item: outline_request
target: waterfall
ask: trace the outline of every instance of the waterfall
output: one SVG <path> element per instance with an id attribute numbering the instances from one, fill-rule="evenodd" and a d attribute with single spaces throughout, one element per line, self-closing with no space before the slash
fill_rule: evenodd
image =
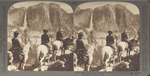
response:
<path id="1" fill-rule="evenodd" d="M 26 29 L 27 27 L 26 15 L 26 11 L 25 14 L 25 15 L 23 23 L 23 28 Z"/>
<path id="2" fill-rule="evenodd" d="M 23 34 L 21 35 L 23 35 L 22 38 L 22 42 L 26 44 L 27 42 L 27 31 L 26 30 L 27 26 L 26 15 L 26 11 L 25 14 L 23 24 L 23 28 L 22 26 L 21 30 Z"/>
<path id="3" fill-rule="evenodd" d="M 90 32 L 93 28 L 93 13 L 92 11 L 90 18 L 89 28 Z"/>

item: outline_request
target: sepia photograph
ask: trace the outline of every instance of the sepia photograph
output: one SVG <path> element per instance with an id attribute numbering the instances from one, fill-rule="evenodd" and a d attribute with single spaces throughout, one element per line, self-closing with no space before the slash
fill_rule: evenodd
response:
<path id="1" fill-rule="evenodd" d="M 10 71 L 96 71 L 100 72 L 115 71 L 140 71 L 140 13 L 138 8 L 133 4 L 125 2 L 88 2 L 80 4 L 74 9 L 68 4 L 60 2 L 50 1 L 28 1 L 26 2 L 19 2 L 14 4 L 10 7 L 8 11 L 7 30 L 7 50 L 8 59 L 7 70 Z"/>
<path id="2" fill-rule="evenodd" d="M 26 2 L 22 2 L 16 3 L 11 6 L 8 11 L 8 19 L 7 34 L 8 40 L 7 38 L 8 50 L 8 71 L 73 71 L 73 43 L 72 29 L 73 25 L 73 15 L 72 17 L 73 12 L 72 8 L 67 4 L 66 3 L 50 1 L 28 1 Z"/>
<path id="3" fill-rule="evenodd" d="M 74 56 L 74 71 L 97 71 L 101 72 L 108 71 L 139 71 L 140 69 L 140 59 L 139 61 L 140 55 L 140 43 L 139 39 L 140 25 L 140 14 L 138 8 L 134 5 L 130 3 L 124 2 L 86 2 L 88 3 L 83 3 L 77 6 L 74 12 L 73 16 L 74 20 L 73 22 L 75 34 L 74 43 L 75 43 Z"/>

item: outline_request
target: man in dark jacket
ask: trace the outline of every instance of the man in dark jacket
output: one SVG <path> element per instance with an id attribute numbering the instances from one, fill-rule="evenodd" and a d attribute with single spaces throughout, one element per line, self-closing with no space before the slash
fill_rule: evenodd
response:
<path id="1" fill-rule="evenodd" d="M 82 64 L 84 60 L 83 59 L 85 58 L 84 54 L 87 50 L 85 47 L 84 42 L 83 44 L 82 37 L 84 36 L 82 32 L 81 32 L 79 33 L 78 34 L 78 39 L 76 41 L 76 48 L 75 52 L 77 55 L 80 63 L 78 64 Z"/>
<path id="2" fill-rule="evenodd" d="M 51 52 L 50 48 L 51 48 L 49 45 L 50 39 L 49 41 L 49 36 L 47 34 L 48 30 L 44 29 L 43 31 L 44 33 L 41 37 L 41 44 L 46 45 L 48 47 L 49 51 L 50 54 Z"/>
<path id="3" fill-rule="evenodd" d="M 17 37 L 18 37 L 19 33 L 20 32 L 16 31 L 14 33 L 14 38 L 12 38 L 12 48 L 11 46 L 10 50 L 13 54 L 13 55 L 15 62 L 17 62 L 21 60 L 23 60 L 24 56 L 23 55 L 23 50 L 22 52 L 23 48 L 21 46 L 19 41 Z"/>
<path id="4" fill-rule="evenodd" d="M 114 43 L 114 39 L 112 35 L 113 32 L 112 31 L 108 31 L 108 36 L 106 38 L 106 46 L 109 46 L 113 48 L 114 52 L 115 55 L 116 52 L 116 48 Z"/>
<path id="5" fill-rule="evenodd" d="M 123 41 L 128 43 L 128 47 L 130 51 L 131 50 L 133 45 L 132 43 L 133 42 L 128 40 L 127 31 L 128 30 L 124 29 L 122 34 L 121 35 L 122 41 Z"/>
<path id="6" fill-rule="evenodd" d="M 56 35 L 56 40 L 58 40 L 63 41 L 63 37 L 61 29 L 59 29 Z"/>
<path id="7" fill-rule="evenodd" d="M 128 37 L 126 33 L 128 31 L 124 29 L 122 34 L 121 35 L 122 41 L 128 42 Z"/>

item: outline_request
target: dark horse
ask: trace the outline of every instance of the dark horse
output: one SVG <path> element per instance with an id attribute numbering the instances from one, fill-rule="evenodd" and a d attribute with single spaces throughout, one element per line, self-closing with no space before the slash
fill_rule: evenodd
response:
<path id="1" fill-rule="evenodd" d="M 68 37 L 69 38 L 67 38 L 62 41 L 57 40 L 52 43 L 53 53 L 53 60 L 56 60 L 56 54 L 60 49 L 61 51 L 61 55 L 65 55 L 65 50 L 67 50 L 68 49 L 70 45 L 72 45 L 73 40 Z"/>

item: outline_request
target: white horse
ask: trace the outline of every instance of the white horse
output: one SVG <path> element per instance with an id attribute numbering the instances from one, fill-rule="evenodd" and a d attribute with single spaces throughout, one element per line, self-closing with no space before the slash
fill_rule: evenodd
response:
<path id="1" fill-rule="evenodd" d="M 28 57 L 29 51 L 33 49 L 32 46 L 31 42 L 29 42 L 24 46 L 23 50 L 24 58 L 23 62 L 24 62 L 22 66 L 23 71 L 24 70 L 26 65 L 26 63 L 28 59 Z"/>
<path id="2" fill-rule="evenodd" d="M 49 54 L 49 50 L 47 46 L 45 45 L 39 45 L 37 48 L 37 60 L 41 67 L 44 63 L 45 65 L 45 61 L 44 61 L 47 56 L 48 58 L 48 63 L 51 56 L 51 54 Z M 50 44 L 50 51 L 52 51 L 52 48 Z"/>
<path id="3" fill-rule="evenodd" d="M 56 56 L 57 52 L 64 50 L 63 47 L 63 42 L 58 40 L 57 40 L 52 43 L 53 51 L 53 60 L 56 61 Z M 62 52 L 61 53 L 62 55 Z"/>
<path id="4" fill-rule="evenodd" d="M 33 49 L 32 48 L 32 44 L 29 42 L 25 45 L 24 45 L 23 49 L 21 54 L 22 54 L 23 57 L 19 64 L 19 68 L 23 70 L 24 70 L 24 69 L 26 65 L 27 59 L 28 61 L 28 56 L 29 50 Z M 9 51 L 8 50 L 8 55 L 9 57 L 7 58 L 10 58 L 9 61 L 10 64 L 13 64 L 13 58 L 14 60 L 13 55 L 13 53 Z M 11 58 L 11 56 L 12 56 L 12 57 Z"/>
<path id="5" fill-rule="evenodd" d="M 117 47 L 118 51 L 117 49 L 118 53 L 118 61 L 120 62 L 122 57 L 127 57 L 127 55 L 129 60 L 130 58 L 130 51 L 131 51 L 135 48 L 132 48 L 138 44 L 138 41 L 134 39 L 130 39 L 128 42 L 127 44 L 127 42 L 123 42 L 123 41 L 117 44 Z"/>
<path id="6" fill-rule="evenodd" d="M 118 56 L 118 61 L 120 62 L 121 61 L 121 57 L 127 57 L 128 51 L 128 43 L 126 42 L 121 42 L 117 44 L 117 48 Z"/>
<path id="7" fill-rule="evenodd" d="M 88 61 L 87 65 L 85 66 L 88 68 L 86 68 L 88 72 L 90 70 L 91 64 L 93 60 L 93 57 L 94 51 L 98 51 L 97 46 L 97 44 L 90 43 L 92 44 L 88 45 L 87 50 L 87 52 L 86 52 L 89 57 L 87 58 L 89 58 Z"/>
<path id="8" fill-rule="evenodd" d="M 113 65 L 114 63 L 115 58 L 113 53 L 114 49 L 113 51 L 112 47 L 108 46 L 104 46 L 102 49 L 102 62 L 101 60 L 102 63 L 100 64 L 105 64 L 107 66 L 105 67 L 110 66 L 110 62 L 113 58 Z"/>
<path id="9" fill-rule="evenodd" d="M 91 64 L 93 60 L 93 53 L 94 53 L 94 51 L 99 51 L 97 50 L 97 45 L 92 43 L 88 45 L 87 50 L 84 54 L 83 58 L 87 58 L 82 60 L 84 60 L 84 66 L 85 66 L 85 70 L 88 71 L 90 70 Z M 76 64 L 74 64 L 76 68 L 77 67 L 77 62 L 75 62 Z M 76 56 L 78 56 L 76 55 Z M 75 56 L 75 55 L 74 55 Z M 76 57 L 77 58 L 77 57 Z"/>

